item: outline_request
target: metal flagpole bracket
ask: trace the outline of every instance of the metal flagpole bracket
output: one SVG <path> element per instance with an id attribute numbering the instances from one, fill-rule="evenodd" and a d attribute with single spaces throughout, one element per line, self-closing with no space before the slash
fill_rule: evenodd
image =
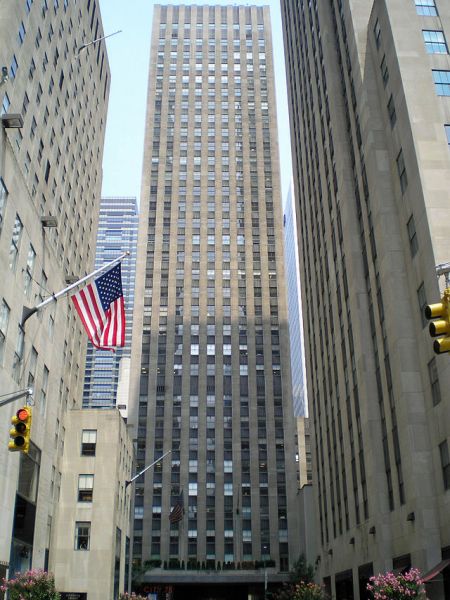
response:
<path id="1" fill-rule="evenodd" d="M 169 450 L 159 458 L 157 459 L 142 470 L 137 474 L 130 480 L 126 480 L 125 483 L 125 489 L 135 480 L 153 466 L 164 459 L 166 456 L 172 452 L 172 450 Z"/>

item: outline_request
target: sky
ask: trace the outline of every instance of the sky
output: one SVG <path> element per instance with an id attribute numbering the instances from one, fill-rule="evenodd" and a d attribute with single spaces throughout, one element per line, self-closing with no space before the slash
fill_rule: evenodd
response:
<path id="1" fill-rule="evenodd" d="M 155 4 L 217 5 L 238 4 L 234 2 L 208 0 L 184 0 L 167 2 L 150 0 L 100 0 L 100 5 L 105 36 L 121 29 L 122 32 L 106 40 L 111 74 L 111 83 L 103 164 L 103 175 L 102 196 L 136 196 L 139 203 L 142 166 L 148 73 L 153 10 Z M 269 4 L 271 13 L 277 100 L 282 192 L 282 200 L 284 205 L 291 178 L 291 162 L 288 111 L 287 105 L 280 0 L 254 0 L 249 4 L 261 6 Z"/>

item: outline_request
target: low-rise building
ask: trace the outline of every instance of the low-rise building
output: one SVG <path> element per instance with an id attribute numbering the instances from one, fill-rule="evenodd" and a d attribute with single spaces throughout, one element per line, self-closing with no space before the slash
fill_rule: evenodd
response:
<path id="1" fill-rule="evenodd" d="M 133 458 L 133 447 L 128 427 L 117 409 L 104 410 L 84 409 L 69 411 L 66 421 L 66 440 L 62 462 L 61 484 L 50 558 L 50 570 L 54 572 L 57 589 L 64 595 L 79 593 L 78 597 L 93 600 L 104 600 L 108 598 L 117 598 L 120 591 L 128 588 L 128 578 L 130 562 L 130 506 L 131 492 L 127 482 L 131 477 Z"/>

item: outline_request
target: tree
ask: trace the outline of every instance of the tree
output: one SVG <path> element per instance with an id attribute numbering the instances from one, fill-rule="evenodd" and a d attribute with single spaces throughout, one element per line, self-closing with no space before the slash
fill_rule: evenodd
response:
<path id="1" fill-rule="evenodd" d="M 292 569 L 290 573 L 290 579 L 291 583 L 297 583 L 302 581 L 307 583 L 313 582 L 314 579 L 315 569 L 312 565 L 308 563 L 304 554 L 302 553 L 294 564 Z"/>

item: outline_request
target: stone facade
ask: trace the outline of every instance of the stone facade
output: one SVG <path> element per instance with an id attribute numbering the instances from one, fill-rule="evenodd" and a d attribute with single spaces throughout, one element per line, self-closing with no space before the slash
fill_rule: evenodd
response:
<path id="1" fill-rule="evenodd" d="M 5 0 L 0 7 L 0 66 L 7 66 L 8 78 L 3 78 L 0 87 L 1 114 L 21 114 L 24 123 L 21 129 L 0 127 L 0 305 L 1 321 L 0 348 L 0 388 L 5 395 L 30 386 L 34 387 L 34 407 L 31 434 L 32 448 L 28 457 L 7 451 L 10 418 L 23 403 L 22 399 L 1 408 L 0 449 L 0 513 L 3 517 L 0 532 L 0 564 L 14 570 L 47 566 L 54 513 L 54 502 L 60 483 L 60 456 L 65 434 L 66 412 L 81 402 L 83 375 L 83 354 L 86 339 L 67 298 L 62 298 L 31 317 L 21 329 L 23 306 L 32 307 L 53 293 L 65 288 L 69 277 L 87 274 L 92 267 L 95 254 L 95 237 L 102 176 L 101 165 L 109 86 L 109 68 L 104 42 L 78 52 L 83 40 L 98 37 L 103 33 L 97 2 L 88 0 L 40 2 Z M 14 522 L 14 509 L 20 505 Z"/>
<path id="2" fill-rule="evenodd" d="M 282 2 L 286 48 L 298 222 L 308 390 L 309 395 L 318 533 L 318 575 L 336 598 L 364 597 L 367 577 L 374 572 L 415 566 L 426 572 L 450 554 L 449 393 L 450 368 L 447 356 L 434 356 L 423 313 L 424 304 L 438 301 L 440 294 L 434 265 L 448 261 L 450 156 L 447 137 L 450 114 L 448 48 L 445 41 L 450 35 L 450 9 L 447 2 L 378 1 L 372 2 Z M 430 593 L 443 596 L 442 582 L 450 579 L 446 573 Z"/>

